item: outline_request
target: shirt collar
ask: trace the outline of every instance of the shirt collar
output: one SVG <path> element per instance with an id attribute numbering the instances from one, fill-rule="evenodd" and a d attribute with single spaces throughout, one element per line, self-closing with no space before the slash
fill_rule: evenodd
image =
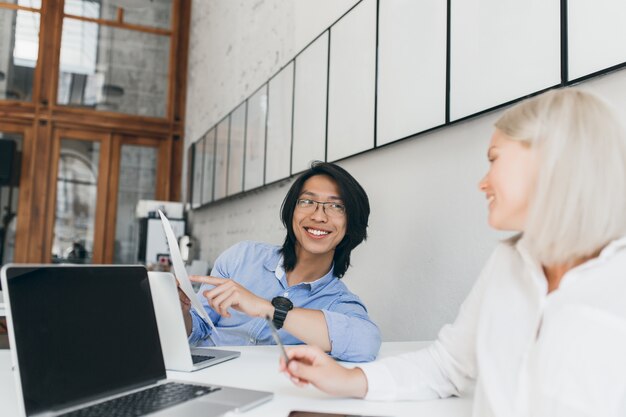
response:
<path id="1" fill-rule="evenodd" d="M 269 271 L 275 272 L 279 265 L 282 269 L 283 257 L 280 252 L 280 248 L 276 247 L 272 253 L 264 262 L 264 267 Z"/>
<path id="2" fill-rule="evenodd" d="M 591 259 L 571 269 L 579 271 L 592 267 L 609 259 L 618 252 L 626 247 L 626 236 L 623 236 L 608 243 L 601 251 L 598 257 Z M 531 269 L 534 273 L 533 275 L 537 278 L 541 278 L 540 280 L 543 284 L 545 280 L 545 275 L 541 264 L 531 256 L 527 248 L 522 234 L 511 237 L 510 242 L 514 244 L 518 252 L 524 261 Z M 560 286 L 564 285 L 563 281 Z"/>
<path id="3" fill-rule="evenodd" d="M 605 259 L 612 256 L 617 252 L 625 247 L 626 247 L 626 235 L 616 239 L 610 242 L 600 253 L 599 258 L 601 259 Z"/>
<path id="4" fill-rule="evenodd" d="M 283 284 L 284 287 L 287 288 L 286 273 L 283 265 L 284 263 L 284 258 L 280 253 L 278 249 L 273 255 L 269 257 L 264 263 L 265 268 L 270 271 L 273 271 L 276 279 Z M 307 286 L 311 292 L 315 292 L 322 288 L 334 278 L 334 262 L 329 271 L 323 276 L 314 281 L 304 282 L 297 285 Z"/>
<path id="5" fill-rule="evenodd" d="M 506 240 L 514 246 L 517 251 L 530 272 L 531 276 L 539 286 L 541 293 L 547 292 L 547 280 L 546 280 L 542 265 L 531 255 L 526 245 L 523 234 L 519 233 Z"/>
<path id="6" fill-rule="evenodd" d="M 600 252 L 597 258 L 591 259 L 589 262 L 593 261 L 594 259 L 603 260 L 610 258 L 617 252 L 626 247 L 626 235 L 609 242 Z M 522 234 L 518 234 L 509 239 L 509 242 L 513 244 L 523 258 L 525 262 L 536 265 L 541 266 L 530 254 L 528 250 Z M 579 266 L 586 265 L 586 262 Z"/>

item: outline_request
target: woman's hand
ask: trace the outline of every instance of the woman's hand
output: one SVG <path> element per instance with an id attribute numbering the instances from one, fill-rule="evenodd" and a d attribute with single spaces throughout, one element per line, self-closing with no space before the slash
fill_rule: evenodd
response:
<path id="1" fill-rule="evenodd" d="M 294 384 L 301 387 L 311 384 L 322 391 L 335 396 L 345 396 L 363 398 L 367 392 L 367 378 L 360 368 L 347 369 L 340 365 L 318 347 L 310 346 L 298 346 L 287 350 L 289 361 L 287 365 L 282 357 L 280 361 L 279 370 L 288 374 Z"/>
<path id="2" fill-rule="evenodd" d="M 274 308 L 269 301 L 257 296 L 233 280 L 209 276 L 190 276 L 190 280 L 192 281 L 215 286 L 213 289 L 204 291 L 203 294 L 206 297 L 211 308 L 220 315 L 224 317 L 230 317 L 231 315 L 228 309 L 232 308 L 245 314 L 252 317 L 264 317 L 268 316 L 272 317 L 274 313 Z"/>

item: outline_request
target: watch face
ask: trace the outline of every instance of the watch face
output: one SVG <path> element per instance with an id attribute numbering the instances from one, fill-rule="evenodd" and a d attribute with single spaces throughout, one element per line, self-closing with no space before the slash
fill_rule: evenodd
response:
<path id="1" fill-rule="evenodd" d="M 283 310 L 289 310 L 293 308 L 293 303 L 287 298 L 278 296 L 273 299 L 272 300 L 272 305 L 277 308 Z"/>

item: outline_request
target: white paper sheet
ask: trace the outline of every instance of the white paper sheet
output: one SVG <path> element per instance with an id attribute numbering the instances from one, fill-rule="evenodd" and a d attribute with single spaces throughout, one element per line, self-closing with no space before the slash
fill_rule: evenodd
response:
<path id="1" fill-rule="evenodd" d="M 159 210 L 159 214 L 161 218 L 163 226 L 167 239 L 170 251 L 170 254 L 175 276 L 181 289 L 190 300 L 192 306 L 196 311 L 210 326 L 216 335 L 218 332 L 201 303 L 194 292 L 191 282 L 188 277 L 182 258 L 176 237 L 175 236 L 169 221 L 165 215 Z"/>

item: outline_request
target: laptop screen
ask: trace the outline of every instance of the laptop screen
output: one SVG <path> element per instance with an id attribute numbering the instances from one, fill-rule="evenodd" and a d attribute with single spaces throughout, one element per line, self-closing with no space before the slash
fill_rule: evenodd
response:
<path id="1" fill-rule="evenodd" d="M 146 268 L 138 266 L 50 266 L 38 267 L 12 266 L 6 271 L 11 311 L 20 375 L 26 415 L 56 409 L 165 378 L 165 371 Z"/>

